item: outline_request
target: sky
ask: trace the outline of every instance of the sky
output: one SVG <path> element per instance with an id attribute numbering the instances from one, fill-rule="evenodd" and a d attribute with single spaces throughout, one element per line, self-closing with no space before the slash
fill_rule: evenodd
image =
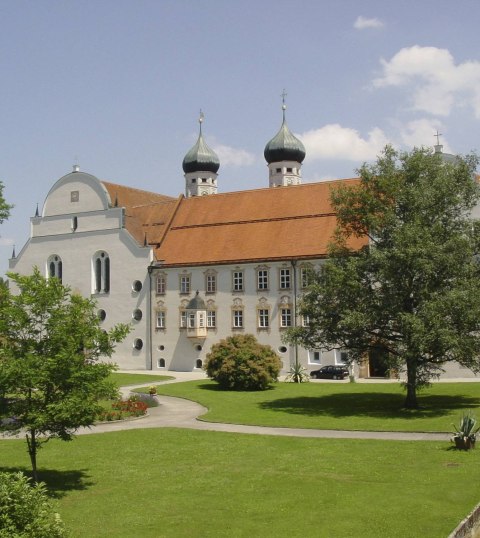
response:
<path id="1" fill-rule="evenodd" d="M 0 0 L 0 175 L 7 201 L 15 206 L 8 221 L 0 225 L 0 274 L 6 272 L 14 244 L 18 254 L 30 235 L 30 219 L 39 203 L 40 212 L 49 189 L 76 164 L 99 179 L 174 196 L 184 192 L 182 159 L 197 139 L 200 109 L 204 112 L 203 136 L 220 157 L 219 192 L 268 187 L 267 167 L 263 155 L 265 144 L 277 133 L 282 121 L 282 95 L 285 90 L 287 124 L 306 146 L 303 183 L 355 176 L 360 164 L 373 161 L 387 143 L 406 151 L 415 146 L 434 146 L 437 129 L 445 151 L 463 154 L 480 149 L 480 52 L 478 32 L 479 0 L 398 0 L 239 0 Z"/>

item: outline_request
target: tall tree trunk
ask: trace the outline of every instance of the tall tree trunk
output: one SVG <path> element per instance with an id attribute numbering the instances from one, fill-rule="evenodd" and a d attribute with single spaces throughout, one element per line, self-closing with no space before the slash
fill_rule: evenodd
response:
<path id="1" fill-rule="evenodd" d="M 407 393 L 404 405 L 405 408 L 410 409 L 418 409 L 417 394 L 417 368 L 416 357 L 410 357 L 406 359 L 407 371 L 407 381 L 406 385 Z"/>
<path id="2" fill-rule="evenodd" d="M 37 453 L 38 443 L 36 437 L 36 432 L 34 429 L 30 429 L 30 434 L 26 434 L 27 445 L 32 467 L 32 473 L 34 482 L 38 484 L 37 464 L 36 457 Z"/>

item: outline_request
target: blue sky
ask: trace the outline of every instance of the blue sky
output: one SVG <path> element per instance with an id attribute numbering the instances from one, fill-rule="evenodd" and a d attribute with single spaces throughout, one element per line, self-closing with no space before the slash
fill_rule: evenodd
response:
<path id="1" fill-rule="evenodd" d="M 386 143 L 407 149 L 415 145 L 434 145 L 434 133 L 438 128 L 446 151 L 464 153 L 480 149 L 480 53 L 478 37 L 479 0 L 445 1 L 253 0 L 111 0 L 43 1 L 0 0 L 0 180 L 4 182 L 7 201 L 16 205 L 9 220 L 0 225 L 0 274 L 5 271 L 14 243 L 18 252 L 29 236 L 29 220 L 55 181 L 71 170 L 76 158 L 81 169 L 105 180 L 176 196 L 185 189 L 181 161 L 197 138 L 199 108 L 205 113 L 204 133 L 207 143 L 218 152 L 221 164 L 218 182 L 220 192 L 268 187 L 267 168 L 262 154 L 265 145 L 281 125 L 281 93 L 285 87 L 288 125 L 304 142 L 307 152 L 303 168 L 304 182 L 352 176 L 363 161 L 372 161 Z"/>

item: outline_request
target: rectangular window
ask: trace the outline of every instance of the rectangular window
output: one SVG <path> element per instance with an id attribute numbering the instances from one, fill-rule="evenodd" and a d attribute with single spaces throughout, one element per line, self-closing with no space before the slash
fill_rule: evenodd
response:
<path id="1" fill-rule="evenodd" d="M 186 328 L 187 326 L 187 312 L 185 311 L 181 311 L 180 314 L 180 328 Z"/>
<path id="2" fill-rule="evenodd" d="M 291 308 L 281 308 L 280 315 L 280 326 L 283 327 L 288 327 L 292 326 L 292 317 Z"/>
<path id="3" fill-rule="evenodd" d="M 335 352 L 335 363 L 339 365 L 343 365 L 347 364 L 348 360 L 348 351 L 341 349 L 336 349 Z"/>
<path id="4" fill-rule="evenodd" d="M 156 281 L 156 294 L 159 295 L 164 295 L 166 292 L 166 277 L 162 275 L 163 276 L 157 276 Z"/>
<path id="5" fill-rule="evenodd" d="M 234 310 L 233 313 L 233 327 L 236 328 L 243 328 L 243 310 Z"/>
<path id="6" fill-rule="evenodd" d="M 165 311 L 157 311 L 156 316 L 156 328 L 160 329 L 164 329 L 166 326 L 166 315 Z"/>
<path id="7" fill-rule="evenodd" d="M 310 350 L 308 353 L 308 362 L 311 364 L 320 364 L 321 362 L 321 358 L 322 356 L 321 351 L 317 350 Z"/>
<path id="8" fill-rule="evenodd" d="M 198 312 L 198 324 L 199 328 L 205 328 L 206 324 L 206 320 L 205 313 L 203 312 Z"/>
<path id="9" fill-rule="evenodd" d="M 243 271 L 234 271 L 233 274 L 233 290 L 236 291 L 243 291 L 244 289 L 244 275 Z"/>
<path id="10" fill-rule="evenodd" d="M 216 275 L 214 275 L 208 274 L 210 275 L 206 275 L 206 293 L 215 293 L 216 291 Z"/>
<path id="11" fill-rule="evenodd" d="M 209 310 L 211 311 L 207 311 L 207 328 L 215 328 L 216 326 L 216 311 L 214 310 Z"/>
<path id="12" fill-rule="evenodd" d="M 310 319 L 308 315 L 302 315 L 301 317 L 301 321 L 302 327 L 308 327 L 310 324 Z"/>
<path id="13" fill-rule="evenodd" d="M 291 273 L 289 268 L 283 268 L 285 269 L 280 269 L 280 289 L 290 289 L 291 285 Z"/>
<path id="14" fill-rule="evenodd" d="M 301 283 L 300 281 L 301 287 L 301 288 L 305 288 L 309 286 L 311 282 L 310 273 L 311 269 L 304 267 L 302 267 L 300 271 Z"/>
<path id="15" fill-rule="evenodd" d="M 269 326 L 269 310 L 267 309 L 259 309 L 258 312 L 258 324 L 259 328 L 268 328 Z"/>
<path id="16" fill-rule="evenodd" d="M 266 269 L 262 269 L 257 271 L 257 289 L 260 290 L 268 290 L 268 270 Z"/>
<path id="17" fill-rule="evenodd" d="M 180 293 L 185 294 L 190 294 L 191 284 L 190 276 L 188 275 L 182 275 L 180 278 Z"/>

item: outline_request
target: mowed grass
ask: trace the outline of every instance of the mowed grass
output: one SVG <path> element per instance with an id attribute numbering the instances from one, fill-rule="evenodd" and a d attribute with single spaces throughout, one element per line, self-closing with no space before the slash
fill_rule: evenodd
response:
<path id="1" fill-rule="evenodd" d="M 138 384 L 147 383 L 152 384 L 158 383 L 162 381 L 169 380 L 175 378 L 172 376 L 157 375 L 147 374 L 141 374 L 119 373 L 116 372 L 111 374 L 111 377 L 115 383 L 118 387 Z"/>
<path id="2" fill-rule="evenodd" d="M 480 466 L 480 451 L 461 452 L 450 449 L 447 442 L 407 442 L 293 438 L 173 429 L 149 429 L 80 436 L 70 443 L 51 441 L 39 452 L 39 477 L 47 483 L 58 504 L 58 510 L 74 537 L 126 537 L 141 536 L 145 538 L 220 537 L 301 537 L 436 538 L 447 535 L 479 500 Z M 25 443 L 19 440 L 1 440 L 0 445 L 1 460 L 0 472 L 29 469 Z"/>
<path id="3" fill-rule="evenodd" d="M 310 383 L 298 384 L 279 382 L 271 390 L 250 392 L 220 390 L 215 382 L 202 380 L 160 386 L 157 391 L 162 394 L 181 397 L 197 401 L 210 410 L 200 418 L 205 421 L 304 428 L 385 431 L 431 431 L 446 432 L 453 431 L 452 423 L 458 424 L 463 411 L 472 411 L 480 420 L 480 383 L 437 383 L 421 392 L 419 398 L 420 410 L 410 411 L 402 408 L 406 393 L 398 383 L 379 384 L 365 383 Z"/>

